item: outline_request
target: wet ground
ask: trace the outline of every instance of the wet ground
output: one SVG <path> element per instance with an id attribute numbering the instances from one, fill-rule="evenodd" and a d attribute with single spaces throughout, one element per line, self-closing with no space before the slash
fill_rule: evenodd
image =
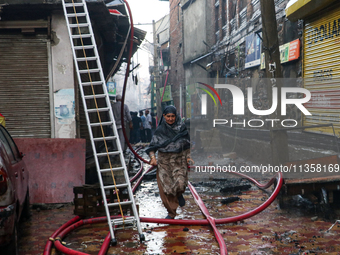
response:
<path id="1" fill-rule="evenodd" d="M 316 208 L 308 208 L 303 204 L 289 204 L 288 209 L 280 209 L 279 205 L 275 202 L 261 213 L 243 221 L 231 224 L 219 225 L 217 226 L 225 241 L 229 254 L 340 254 L 340 224 L 328 231 L 335 219 L 325 220 Z M 211 228 L 207 226 L 188 226 L 142 223 L 146 241 L 140 244 L 137 231 L 130 229 L 116 231 L 117 245 L 109 248 L 107 254 L 219 254 L 219 248 Z M 193 183 L 212 216 L 216 218 L 223 218 L 237 215 L 253 209 L 263 203 L 269 194 L 252 186 L 248 190 L 225 193 L 218 192 L 226 185 L 226 181 L 216 180 L 208 176 L 202 177 L 205 181 L 201 181 L 197 173 L 191 172 L 190 176 Z M 47 240 L 54 231 L 64 223 L 74 217 L 72 203 L 44 210 L 40 209 L 32 209 L 32 219 L 23 223 L 20 241 L 20 255 L 33 255 L 42 254 Z M 87 225 L 79 228 L 72 232 L 64 239 L 66 246 L 75 250 L 90 254 L 97 254 L 104 239 L 109 231 L 106 223 L 101 224 Z M 140 216 L 160 218 L 164 218 L 167 214 L 161 203 L 155 180 L 149 180 L 142 183 L 136 194 L 136 200 L 139 205 Z M 178 215 L 176 219 L 204 219 L 189 191 L 184 194 L 186 201 L 186 206 L 178 209 Z M 223 205 L 223 199 L 237 196 L 239 200 Z M 234 180 L 235 184 L 251 184 L 244 181 Z M 54 248 L 51 254 L 60 254 Z"/>

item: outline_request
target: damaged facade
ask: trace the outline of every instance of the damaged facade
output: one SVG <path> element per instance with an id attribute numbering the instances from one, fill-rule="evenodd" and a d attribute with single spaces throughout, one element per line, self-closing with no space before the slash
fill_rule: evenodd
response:
<path id="1" fill-rule="evenodd" d="M 229 120 L 227 125 L 219 126 L 221 144 L 234 144 L 241 153 L 254 156 L 255 161 L 270 161 L 270 148 L 263 145 L 268 143 L 269 129 L 272 124 L 267 116 L 256 116 L 247 107 L 247 88 L 251 87 L 253 92 L 253 105 L 255 109 L 265 110 L 270 108 L 268 97 L 268 80 L 273 77 L 267 77 L 262 40 L 262 22 L 260 0 L 194 0 L 170 0 L 170 70 L 168 83 L 171 84 L 172 99 L 177 109 L 182 109 L 182 115 L 201 130 L 210 129 L 218 111 L 218 118 Z M 337 151 L 338 146 L 333 137 L 340 135 L 340 122 L 337 101 L 339 86 L 336 81 L 340 72 L 337 68 L 338 57 L 333 53 L 339 51 L 338 37 L 339 3 L 335 1 L 320 1 L 314 0 L 307 4 L 299 0 L 274 0 L 275 7 L 283 83 L 282 87 L 291 87 L 304 88 L 311 92 L 311 100 L 303 106 L 313 115 L 307 117 L 293 104 L 287 104 L 285 119 L 293 119 L 298 126 L 325 125 L 308 130 L 308 135 L 302 135 L 301 129 L 296 131 L 301 135 L 288 134 L 288 140 L 291 160 L 299 160 L 308 155 L 301 156 L 290 146 L 313 146 L 320 149 Z M 233 95 L 226 89 L 216 89 L 222 100 L 221 105 L 214 94 L 217 106 L 208 95 L 206 115 L 202 114 L 201 96 L 206 93 L 197 88 L 197 81 L 209 84 L 234 84 L 241 89 L 245 98 L 245 111 L 243 116 L 233 114 Z M 299 99 L 305 96 L 301 93 L 290 93 L 288 98 Z M 261 120 L 250 124 L 261 127 L 251 128 L 247 125 L 249 120 Z M 247 124 L 230 126 L 230 120 Z M 254 139 L 246 149 L 240 145 L 250 143 L 249 139 Z M 253 151 L 263 152 L 261 157 Z M 308 156 L 318 158 L 317 154 Z M 239 139 L 245 139 L 243 144 Z M 181 86 L 183 91 L 180 96 Z"/>
<path id="2" fill-rule="evenodd" d="M 93 164 L 92 150 L 77 78 L 75 72 L 73 56 L 65 18 L 60 0 L 45 1 L 41 0 L 16 0 L 12 1 L 0 0 L 1 11 L 0 16 L 0 113 L 6 117 L 6 127 L 15 140 L 19 150 L 25 154 L 25 159 L 30 175 L 30 197 L 32 203 L 61 203 L 73 201 L 73 187 L 82 185 L 91 177 L 86 169 Z M 113 75 L 118 70 L 122 63 L 127 62 L 128 52 L 123 45 L 129 33 L 130 22 L 124 4 L 120 1 L 88 1 L 87 5 L 103 71 L 105 77 Z M 145 32 L 135 27 L 133 46 L 134 53 L 145 37 Z M 87 102 L 87 108 L 93 108 L 94 100 Z M 118 10 L 119 15 L 110 14 L 109 9 Z M 106 121 L 106 114 L 101 120 Z M 119 57 L 123 47 L 123 55 Z M 117 61 L 117 68 L 113 69 Z"/>
<path id="3" fill-rule="evenodd" d="M 179 101 L 176 97 L 180 84 L 184 84 L 186 88 L 185 107 L 184 116 L 193 120 L 206 121 L 214 106 L 212 102 L 208 102 L 208 116 L 202 116 L 200 102 L 201 90 L 193 89 L 195 83 L 199 80 L 203 82 L 208 79 L 214 83 L 226 84 L 234 82 L 246 95 L 247 87 L 252 87 L 254 107 L 259 110 L 270 109 L 265 81 L 266 71 L 262 42 L 262 24 L 260 0 L 212 0 L 208 1 L 198 0 L 193 1 L 181 0 L 172 0 L 170 4 L 170 41 L 171 69 L 170 78 L 175 106 L 179 108 Z M 293 105 L 287 105 L 287 113 L 286 118 L 297 120 L 299 126 L 333 123 L 338 137 L 340 125 L 336 97 L 339 87 L 333 82 L 339 74 L 335 67 L 337 59 L 332 52 L 336 52 L 339 47 L 337 41 L 338 32 L 339 4 L 334 1 L 311 1 L 312 3 L 304 4 L 300 1 L 274 0 L 275 5 L 282 73 L 284 80 L 283 87 L 304 87 L 312 93 L 312 98 L 305 106 L 313 116 L 304 116 L 298 108 Z M 233 116 L 232 95 L 226 90 L 218 90 L 223 102 L 223 106 L 219 105 L 219 111 L 225 119 L 233 117 L 238 120 L 237 116 Z M 314 132 L 334 135 L 331 126 L 316 128 Z M 255 117 L 262 118 L 251 113 L 246 106 L 245 119 L 247 120 Z M 290 98 L 301 98 L 302 95 L 290 95 Z M 264 129 L 270 128 L 266 122 Z"/>
<path id="4" fill-rule="evenodd" d="M 61 1 L 57 0 L 45 1 L 18 1 L 0 1 L 1 8 L 0 35 L 0 88 L 1 112 L 6 118 L 7 128 L 14 137 L 47 138 L 87 138 L 88 132 L 76 78 L 73 66 L 73 58 L 65 18 L 63 13 Z M 109 74 L 116 61 L 129 30 L 129 21 L 125 7 L 120 1 L 88 1 L 88 7 L 105 77 Z M 145 37 L 145 32 L 135 27 L 134 53 Z M 109 8 L 117 9 L 122 15 L 110 15 Z M 118 66 L 127 61 L 127 50 L 123 55 Z"/>
<path id="5" fill-rule="evenodd" d="M 266 94 L 261 78 L 266 78 L 263 63 L 261 66 L 261 54 L 262 50 L 261 33 L 262 27 L 261 23 L 260 0 L 238 0 L 204 1 L 195 1 L 177 1 L 183 12 L 183 38 L 184 49 L 183 53 L 185 78 L 185 84 L 187 88 L 186 117 L 199 118 L 201 110 L 195 99 L 198 95 L 190 87 L 199 79 L 215 79 L 215 83 L 226 83 L 228 78 L 249 78 L 249 84 L 239 85 L 245 93 L 247 86 L 253 86 L 254 96 L 259 102 L 254 103 L 258 110 L 268 108 Z M 285 7 L 288 1 L 275 1 L 280 45 L 285 45 L 290 42 L 302 39 L 302 23 L 288 21 L 285 16 Z M 297 78 L 302 76 L 302 63 L 300 57 L 283 63 L 283 70 L 284 78 Z M 227 98 L 222 110 L 227 118 L 232 116 L 232 100 L 226 95 L 221 95 L 222 98 Z M 290 115 L 297 116 L 298 112 L 291 112 Z M 250 112 L 245 113 L 250 118 Z M 174 62 L 179 59 L 170 59 Z M 174 48 L 178 46 L 169 44 Z"/>

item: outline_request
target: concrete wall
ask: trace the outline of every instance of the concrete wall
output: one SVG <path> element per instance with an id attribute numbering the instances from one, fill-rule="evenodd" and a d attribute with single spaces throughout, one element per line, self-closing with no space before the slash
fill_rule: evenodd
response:
<path id="1" fill-rule="evenodd" d="M 210 77 L 210 73 L 205 70 L 206 65 L 212 61 L 212 56 L 206 57 L 193 63 L 190 62 L 210 52 L 212 50 L 206 45 L 213 45 L 215 40 L 214 23 L 212 18 L 215 14 L 213 9 L 211 9 L 211 0 L 197 0 L 192 2 L 183 9 L 183 32 L 184 50 L 183 54 L 184 72 L 184 85 L 187 86 L 198 81 L 205 81 L 205 79 Z M 182 101 L 185 102 L 185 97 Z"/>
<path id="2" fill-rule="evenodd" d="M 203 42 L 203 41 L 207 42 L 207 28 L 206 23 L 207 15 L 206 0 L 196 0 L 189 5 L 189 7 L 183 10 L 184 14 L 183 19 L 183 27 L 184 49 L 184 62 L 187 62 L 204 54 L 208 52 L 207 46 Z"/>
<path id="3" fill-rule="evenodd" d="M 16 138 L 15 141 L 19 149 L 19 151 L 25 154 L 24 158 L 29 174 L 29 179 L 30 201 L 32 204 L 37 203 L 65 203 L 72 202 L 74 197 L 73 188 L 75 186 L 81 186 L 85 184 L 85 139 L 47 139 L 25 138 Z"/>
<path id="4" fill-rule="evenodd" d="M 74 95 L 74 85 L 75 83 L 74 78 L 73 57 L 64 14 L 61 12 L 56 12 L 52 15 L 51 26 L 52 41 L 51 46 L 51 62 L 52 83 L 54 111 L 54 125 L 55 129 L 54 138 L 76 138 L 76 127 L 74 105 L 75 98 Z"/>
<path id="5" fill-rule="evenodd" d="M 185 65 L 185 84 L 188 85 L 192 84 L 198 81 L 205 82 L 207 82 L 206 78 L 209 78 L 209 73 L 199 66 L 195 64 L 187 64 L 189 65 Z M 205 66 L 209 63 L 208 62 L 207 60 L 204 60 L 200 61 L 201 66 Z"/>

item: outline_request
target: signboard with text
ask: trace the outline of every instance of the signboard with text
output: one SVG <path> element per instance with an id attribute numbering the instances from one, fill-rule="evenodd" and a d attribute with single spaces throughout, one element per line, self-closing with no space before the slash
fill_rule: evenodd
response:
<path id="1" fill-rule="evenodd" d="M 262 44 L 260 39 L 258 35 L 256 34 L 251 34 L 245 38 L 246 45 L 245 68 L 249 68 L 260 65 L 261 50 Z"/>
<path id="2" fill-rule="evenodd" d="M 280 46 L 279 48 L 280 52 L 280 58 L 281 64 L 284 63 L 298 59 L 300 56 L 300 41 L 301 40 L 297 39 L 293 41 Z M 261 56 L 261 69 L 265 69 L 265 60 L 264 53 L 262 53 Z"/>

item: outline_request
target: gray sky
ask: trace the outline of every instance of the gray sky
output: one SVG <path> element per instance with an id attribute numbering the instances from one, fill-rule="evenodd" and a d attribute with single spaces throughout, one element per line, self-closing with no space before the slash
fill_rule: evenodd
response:
<path id="1" fill-rule="evenodd" d="M 131 8 L 132 13 L 133 17 L 134 23 L 151 23 L 153 19 L 154 20 L 156 21 L 160 19 L 165 15 L 169 13 L 169 2 L 167 1 L 151 0 L 127 0 Z"/>
<path id="2" fill-rule="evenodd" d="M 169 1 L 149 0 L 128 0 L 132 12 L 133 20 L 135 26 L 147 32 L 146 38 L 149 42 L 153 42 L 152 25 L 137 25 L 138 23 L 145 24 L 151 24 L 153 20 L 157 21 L 169 13 Z M 141 62 L 143 72 L 140 73 L 143 77 L 146 70 L 144 66 L 149 64 L 149 56 L 145 51 L 139 50 L 138 53 L 138 62 Z M 137 54 L 135 54 L 135 58 L 137 58 Z"/>

